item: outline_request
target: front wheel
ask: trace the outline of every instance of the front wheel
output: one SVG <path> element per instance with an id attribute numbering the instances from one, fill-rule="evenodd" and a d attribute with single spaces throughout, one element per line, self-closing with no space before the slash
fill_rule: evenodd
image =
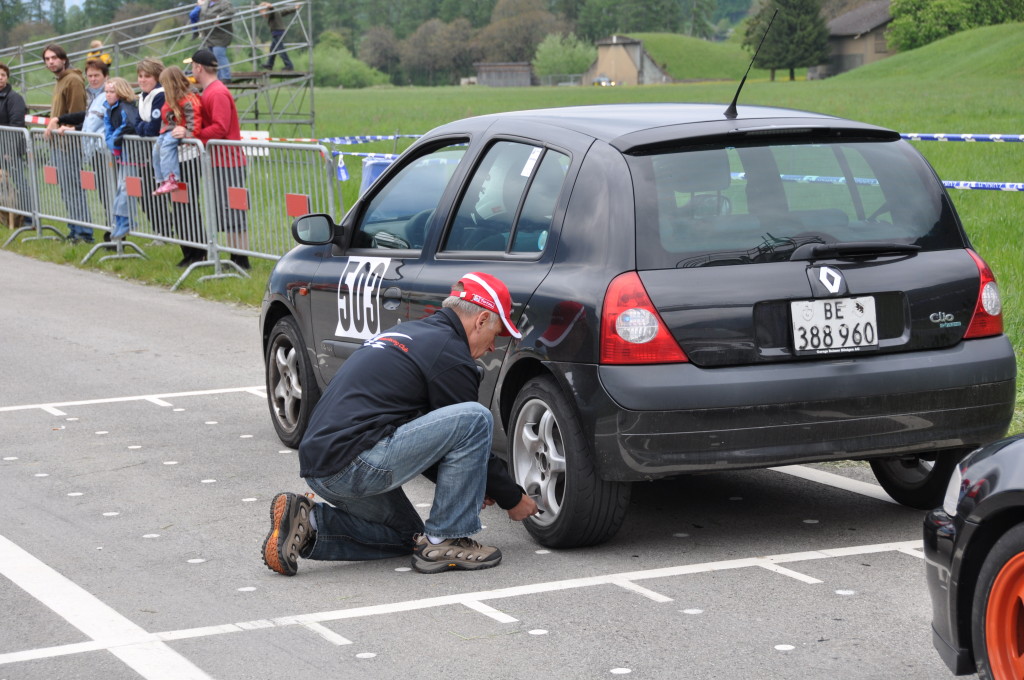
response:
<path id="1" fill-rule="evenodd" d="M 978 576 L 971 614 L 972 639 L 979 680 L 1015 680 L 1024 677 L 1024 650 L 1021 645 L 1024 640 L 1024 525 L 1016 525 L 995 543 L 985 560 Z"/>
<path id="2" fill-rule="evenodd" d="M 284 316 L 274 325 L 269 338 L 265 360 L 267 398 L 272 422 L 281 441 L 286 445 L 294 448 L 298 446 L 305 432 L 313 409 L 320 396 L 319 389 L 295 320 L 290 316 Z"/>
<path id="3" fill-rule="evenodd" d="M 915 455 L 873 459 L 869 462 L 877 480 L 884 490 L 895 500 L 901 504 L 918 509 L 927 510 L 933 509 L 942 503 L 946 487 L 954 468 L 965 455 L 966 451 L 950 451 L 933 454 L 927 458 Z"/>
<path id="4" fill-rule="evenodd" d="M 630 493 L 629 483 L 602 481 L 594 468 L 590 444 L 585 438 L 575 412 L 551 377 L 530 379 L 518 394 L 513 407 L 508 445 L 510 470 L 516 482 L 535 498 L 542 513 L 524 520 L 527 531 L 542 545 L 557 548 L 571 548 L 598 544 L 608 540 L 616 533 L 624 520 Z"/>

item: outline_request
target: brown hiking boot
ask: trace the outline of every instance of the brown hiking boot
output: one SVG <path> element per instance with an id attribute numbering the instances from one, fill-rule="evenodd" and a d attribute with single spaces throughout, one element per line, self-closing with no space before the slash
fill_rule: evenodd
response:
<path id="1" fill-rule="evenodd" d="M 485 569 L 497 566 L 501 560 L 501 552 L 497 547 L 485 546 L 467 537 L 445 540 L 439 544 L 432 544 L 425 535 L 419 534 L 416 539 L 412 560 L 413 568 L 422 573 L 437 573 L 452 569 L 473 570 Z"/>
<path id="2" fill-rule="evenodd" d="M 314 535 L 311 528 L 309 515 L 313 508 L 313 502 L 307 497 L 290 493 L 278 493 L 272 501 L 270 510 L 271 528 L 263 544 L 262 553 L 265 564 L 272 570 L 281 574 L 291 576 L 297 572 L 297 559 Z"/>

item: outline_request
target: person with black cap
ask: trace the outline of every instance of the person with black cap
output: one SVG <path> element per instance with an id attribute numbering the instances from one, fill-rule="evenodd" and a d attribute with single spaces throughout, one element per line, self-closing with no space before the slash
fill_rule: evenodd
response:
<path id="1" fill-rule="evenodd" d="M 498 278 L 475 271 L 462 277 L 434 315 L 396 326 L 366 341 L 337 371 L 314 410 L 299 449 L 300 471 L 310 489 L 328 502 L 315 503 L 306 496 L 287 492 L 277 494 L 271 502 L 271 527 L 262 547 L 263 560 L 270 570 L 289 576 L 297 573 L 298 557 L 314 560 L 371 560 L 412 554 L 412 567 L 425 574 L 455 569 L 476 570 L 497 566 L 502 558 L 499 548 L 480 544 L 469 537 L 481 530 L 479 513 L 483 506 L 497 504 L 516 522 L 538 513 L 537 503 L 511 478 L 503 463 L 491 454 L 494 419 L 489 409 L 477 401 L 481 375 L 474 361 L 493 349 L 496 336 L 522 337 L 511 319 L 511 296 Z M 422 473 L 437 484 L 432 506 L 425 524 L 404 493 L 401 486 Z"/>
<path id="2" fill-rule="evenodd" d="M 203 115 L 203 125 L 195 131 L 195 137 L 206 146 L 211 140 L 241 140 L 239 117 L 234 99 L 228 89 L 217 77 L 218 60 L 209 49 L 200 49 L 184 62 L 191 64 L 193 76 L 197 85 L 202 91 L 200 99 Z M 238 146 L 215 146 L 208 149 L 212 166 L 216 223 L 218 230 L 226 233 L 227 242 L 230 247 L 242 250 L 248 250 L 248 230 L 245 210 L 233 208 L 229 196 L 228 188 L 244 188 L 247 174 L 247 163 L 243 149 Z M 231 260 L 244 269 L 250 267 L 247 255 L 231 254 Z M 170 132 L 173 137 L 181 139 L 188 135 L 187 129 L 179 124 Z"/>

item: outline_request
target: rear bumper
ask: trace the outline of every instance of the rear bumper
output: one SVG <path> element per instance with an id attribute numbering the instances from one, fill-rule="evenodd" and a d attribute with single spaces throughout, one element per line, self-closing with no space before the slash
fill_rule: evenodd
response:
<path id="1" fill-rule="evenodd" d="M 704 369 L 688 364 L 645 366 L 561 365 L 561 376 L 579 403 L 583 425 L 594 443 L 597 466 L 605 480 L 638 481 L 684 473 L 750 467 L 763 467 L 837 459 L 877 457 L 976 447 L 1003 436 L 1013 414 L 1016 366 L 1009 340 L 1002 336 L 962 343 L 951 349 L 840 360 Z"/>
<path id="2" fill-rule="evenodd" d="M 975 672 L 975 664 L 972 651 L 965 646 L 970 640 L 961 640 L 960 631 L 956 623 L 959 615 L 957 604 L 958 562 L 955 557 L 955 550 L 958 540 L 958 535 L 966 532 L 958 530 L 956 522 L 940 509 L 935 509 L 926 516 L 923 528 L 923 539 L 926 568 L 926 578 L 932 605 L 932 638 L 934 647 L 944 662 L 955 675 L 963 675 Z"/>

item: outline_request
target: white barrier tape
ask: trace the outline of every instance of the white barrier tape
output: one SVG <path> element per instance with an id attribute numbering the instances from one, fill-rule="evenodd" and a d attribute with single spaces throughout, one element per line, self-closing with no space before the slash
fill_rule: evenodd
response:
<path id="1" fill-rule="evenodd" d="M 972 190 L 1024 191 L 1024 183 L 972 181 L 943 181 L 942 184 L 947 188 Z M 809 183 L 846 184 L 846 178 L 837 176 L 780 175 L 781 180 L 788 182 Z M 855 183 L 859 185 L 877 186 L 878 180 L 871 178 L 854 178 Z M 746 180 L 746 172 L 734 172 L 730 174 L 734 180 Z"/>
<path id="2" fill-rule="evenodd" d="M 951 141 L 974 142 L 1024 142 L 1024 135 L 986 134 L 956 134 L 934 133 L 901 133 L 902 138 L 913 141 Z"/>

